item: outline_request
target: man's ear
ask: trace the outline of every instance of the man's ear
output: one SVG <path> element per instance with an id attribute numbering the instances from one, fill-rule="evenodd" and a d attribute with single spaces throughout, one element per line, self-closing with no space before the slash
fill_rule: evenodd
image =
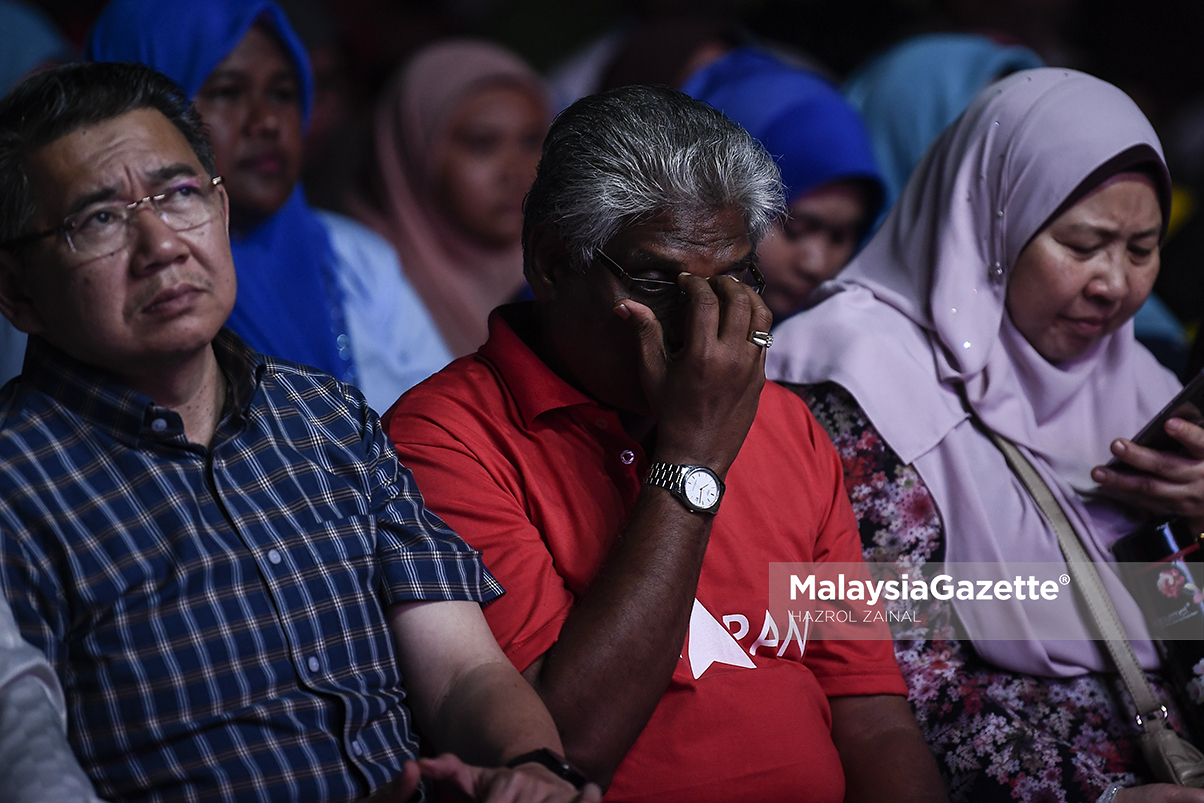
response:
<path id="1" fill-rule="evenodd" d="M 542 303 L 548 303 L 555 299 L 558 286 L 568 267 L 568 251 L 560 237 L 549 224 L 541 224 L 532 229 L 527 242 L 527 280 L 536 299 Z"/>
<path id="2" fill-rule="evenodd" d="M 0 249 L 0 311 L 18 330 L 31 334 L 40 334 L 46 327 L 26 291 L 25 284 L 26 268 L 13 253 Z"/>

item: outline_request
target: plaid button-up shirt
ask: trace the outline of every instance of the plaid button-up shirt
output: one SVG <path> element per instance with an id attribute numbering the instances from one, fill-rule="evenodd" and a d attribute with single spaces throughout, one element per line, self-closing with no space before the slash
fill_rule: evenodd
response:
<path id="1" fill-rule="evenodd" d="M 395 776 L 416 750 L 385 612 L 390 604 L 415 600 L 491 600 L 502 591 L 470 548 L 429 511 L 361 395 L 320 372 L 258 355 L 225 330 L 214 344 L 230 390 L 210 449 L 187 441 L 180 417 L 31 337 L 23 377 L 8 386 L 0 401 L 0 577 L 24 637 L 45 652 L 66 689 L 71 744 L 102 796 L 116 800 L 354 800 Z"/>

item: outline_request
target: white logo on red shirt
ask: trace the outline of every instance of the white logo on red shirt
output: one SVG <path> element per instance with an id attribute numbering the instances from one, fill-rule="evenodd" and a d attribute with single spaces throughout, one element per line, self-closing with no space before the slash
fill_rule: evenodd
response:
<path id="1" fill-rule="evenodd" d="M 755 668 L 755 664 L 725 627 L 714 618 L 697 599 L 695 599 L 689 625 L 687 651 L 693 679 L 698 679 L 713 662 L 748 668 Z"/>
<path id="2" fill-rule="evenodd" d="M 722 624 L 695 598 L 690 621 L 686 649 L 692 675 L 696 680 L 713 664 L 717 663 L 755 670 L 756 666 L 749 656 L 755 655 L 760 647 L 778 647 L 775 657 L 782 657 L 792 641 L 798 641 L 800 661 L 805 651 L 807 636 L 808 622 L 804 622 L 804 629 L 800 633 L 797 623 L 791 618 L 784 641 L 780 637 L 778 627 L 768 610 L 759 636 L 746 652 L 737 640 L 749 634 L 748 618 L 740 614 L 724 615 Z M 734 624 L 737 629 L 734 634 L 728 629 Z"/>

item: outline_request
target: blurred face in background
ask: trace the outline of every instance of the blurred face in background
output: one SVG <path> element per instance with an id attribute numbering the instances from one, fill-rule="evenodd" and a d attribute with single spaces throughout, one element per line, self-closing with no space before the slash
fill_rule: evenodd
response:
<path id="1" fill-rule="evenodd" d="M 758 248 L 759 264 L 767 282 L 763 297 L 778 322 L 797 311 L 819 284 L 834 277 L 851 259 L 862 235 L 871 221 L 864 191 L 857 181 L 841 181 L 822 186 L 797 198 L 789 205 L 786 217 L 776 222 Z"/>
<path id="2" fill-rule="evenodd" d="M 231 226 L 238 232 L 253 228 L 279 210 L 291 195 L 300 174 L 303 150 L 300 85 L 294 66 L 280 43 L 269 29 L 256 24 L 239 44 L 210 74 L 197 94 L 194 104 L 208 128 L 215 155 L 218 174 L 223 175 L 231 206 Z"/>
<path id="3" fill-rule="evenodd" d="M 548 113 L 543 100 L 527 89 L 518 86 L 498 85 L 469 93 L 451 116 L 446 142 L 434 174 L 434 195 L 445 216 L 468 237 L 487 248 L 501 248 L 518 245 L 522 227 L 522 202 L 533 181 L 548 123 Z"/>

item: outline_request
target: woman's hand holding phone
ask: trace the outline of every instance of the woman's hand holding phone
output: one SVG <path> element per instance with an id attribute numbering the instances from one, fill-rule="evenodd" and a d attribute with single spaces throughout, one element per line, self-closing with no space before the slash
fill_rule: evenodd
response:
<path id="1" fill-rule="evenodd" d="M 1096 466 L 1091 475 L 1105 494 L 1158 515 L 1189 518 L 1199 530 L 1204 529 L 1204 428 L 1179 417 L 1171 417 L 1164 422 L 1163 431 L 1180 447 L 1177 452 L 1157 450 L 1128 439 L 1116 439 L 1111 445 L 1111 450 L 1116 459 L 1107 466 Z"/>

